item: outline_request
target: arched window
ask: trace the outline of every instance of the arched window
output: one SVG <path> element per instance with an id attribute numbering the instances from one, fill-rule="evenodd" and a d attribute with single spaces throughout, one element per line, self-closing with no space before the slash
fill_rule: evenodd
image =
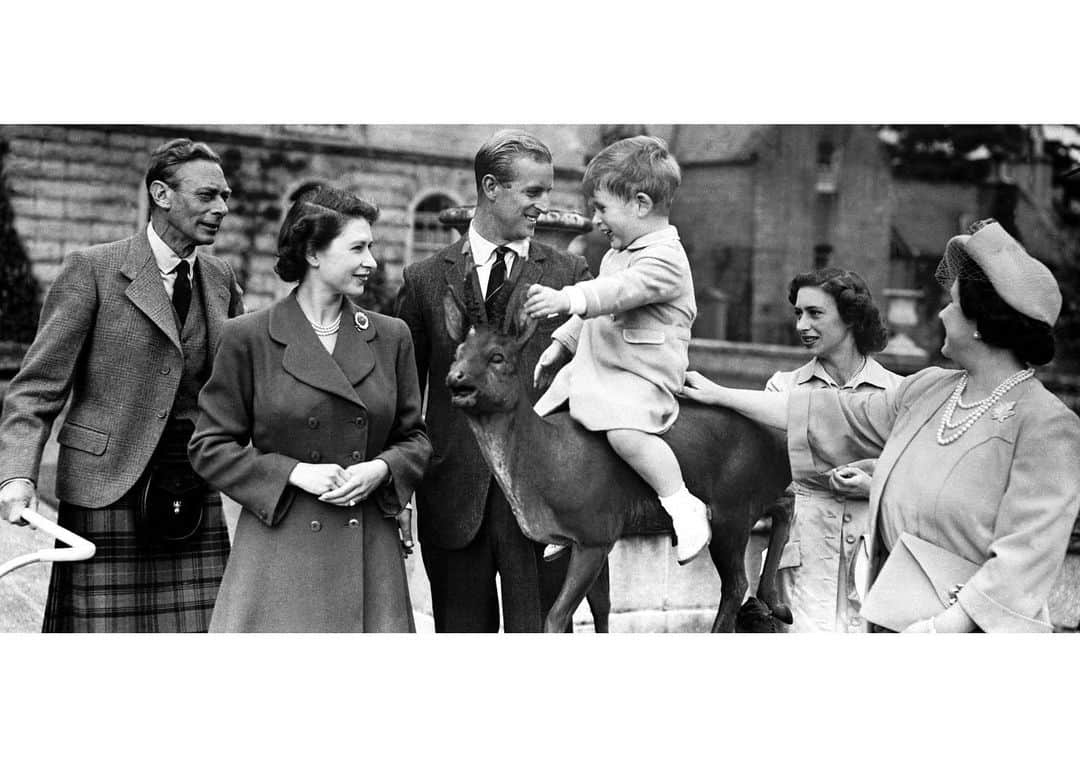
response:
<path id="1" fill-rule="evenodd" d="M 438 193 L 425 196 L 414 208 L 412 226 L 412 240 L 410 262 L 422 260 L 455 241 L 458 233 L 439 222 L 439 212 L 459 204 L 447 195 Z"/>

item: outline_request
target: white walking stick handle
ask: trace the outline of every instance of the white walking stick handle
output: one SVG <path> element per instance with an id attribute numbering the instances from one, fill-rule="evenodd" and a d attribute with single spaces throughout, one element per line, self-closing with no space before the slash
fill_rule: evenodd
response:
<path id="1" fill-rule="evenodd" d="M 34 511 L 27 509 L 18 510 L 15 514 L 42 531 L 70 546 L 66 548 L 52 548 L 42 550 L 15 558 L 0 565 L 0 577 L 24 566 L 39 562 L 51 561 L 58 562 L 87 560 L 95 554 L 96 548 L 93 543 L 63 527 Z"/>

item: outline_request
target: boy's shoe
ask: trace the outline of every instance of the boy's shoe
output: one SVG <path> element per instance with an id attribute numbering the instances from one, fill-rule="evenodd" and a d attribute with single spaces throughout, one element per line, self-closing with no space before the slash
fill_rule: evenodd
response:
<path id="1" fill-rule="evenodd" d="M 685 565 L 704 552 L 711 539 L 711 528 L 709 524 L 709 511 L 706 505 L 685 488 L 675 495 L 661 499 L 661 504 L 671 517 L 677 541 L 676 550 L 676 559 L 680 565 Z"/>
<path id="2" fill-rule="evenodd" d="M 551 562 L 558 559 L 569 546 L 570 545 L 547 544 L 543 552 L 543 560 L 546 562 Z"/>

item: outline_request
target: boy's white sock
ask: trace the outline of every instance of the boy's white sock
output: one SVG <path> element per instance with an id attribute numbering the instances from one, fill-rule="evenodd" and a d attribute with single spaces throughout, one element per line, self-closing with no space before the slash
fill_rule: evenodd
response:
<path id="1" fill-rule="evenodd" d="M 658 496 L 661 505 L 669 515 L 673 517 L 677 513 L 682 513 L 688 506 L 692 504 L 693 496 L 684 484 L 673 494 L 666 496 Z"/>

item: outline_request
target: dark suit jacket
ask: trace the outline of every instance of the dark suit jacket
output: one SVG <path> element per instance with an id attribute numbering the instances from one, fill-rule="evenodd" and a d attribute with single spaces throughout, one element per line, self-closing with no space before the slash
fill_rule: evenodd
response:
<path id="1" fill-rule="evenodd" d="M 143 472 L 163 432 L 179 385 L 184 364 L 177 321 L 144 230 L 130 238 L 70 253 L 44 302 L 38 333 L 5 396 L 0 431 L 0 481 L 21 476 L 37 481 L 42 453 L 53 423 L 71 395 L 71 406 L 58 437 L 60 447 L 55 494 L 63 501 L 89 508 L 101 508 L 117 501 L 132 487 Z M 225 320 L 244 311 L 240 288 L 227 261 L 200 253 L 196 270 L 204 294 L 210 353 L 216 349 Z"/>
<path id="2" fill-rule="evenodd" d="M 443 299 L 448 287 L 454 290 L 460 303 L 464 301 L 467 235 L 428 259 L 405 268 L 396 314 L 408 324 L 413 338 L 421 387 L 427 386 L 427 425 L 434 453 L 429 470 L 417 491 L 418 533 L 421 541 L 446 549 L 459 549 L 470 543 L 479 529 L 492 477 L 462 411 L 452 407 L 445 381 L 457 345 L 451 341 L 445 326 Z M 528 259 L 515 261 L 510 274 L 514 289 L 506 312 L 513 313 L 523 304 L 528 288 L 536 282 L 556 289 L 590 277 L 585 260 L 532 240 Z M 542 321 L 521 353 L 524 362 L 519 369 L 528 376 L 530 402 L 539 398 L 530 381 L 539 354 L 550 344 L 552 332 L 565 318 Z"/>
<path id="3" fill-rule="evenodd" d="M 410 499 L 430 455 L 430 445 L 425 434 L 411 341 L 406 326 L 396 319 L 346 306 L 333 358 L 321 345 L 296 302 L 295 293 L 269 308 L 228 322 L 211 376 L 199 397 L 200 415 L 189 448 L 194 469 L 213 486 L 239 502 L 267 525 L 278 524 L 296 497 L 312 497 L 287 483 L 289 475 L 298 462 L 333 463 L 346 467 L 365 460 L 384 459 L 393 477 L 376 500 L 387 516 L 396 515 Z M 368 327 L 359 331 L 354 325 L 355 312 L 366 313 Z"/>

